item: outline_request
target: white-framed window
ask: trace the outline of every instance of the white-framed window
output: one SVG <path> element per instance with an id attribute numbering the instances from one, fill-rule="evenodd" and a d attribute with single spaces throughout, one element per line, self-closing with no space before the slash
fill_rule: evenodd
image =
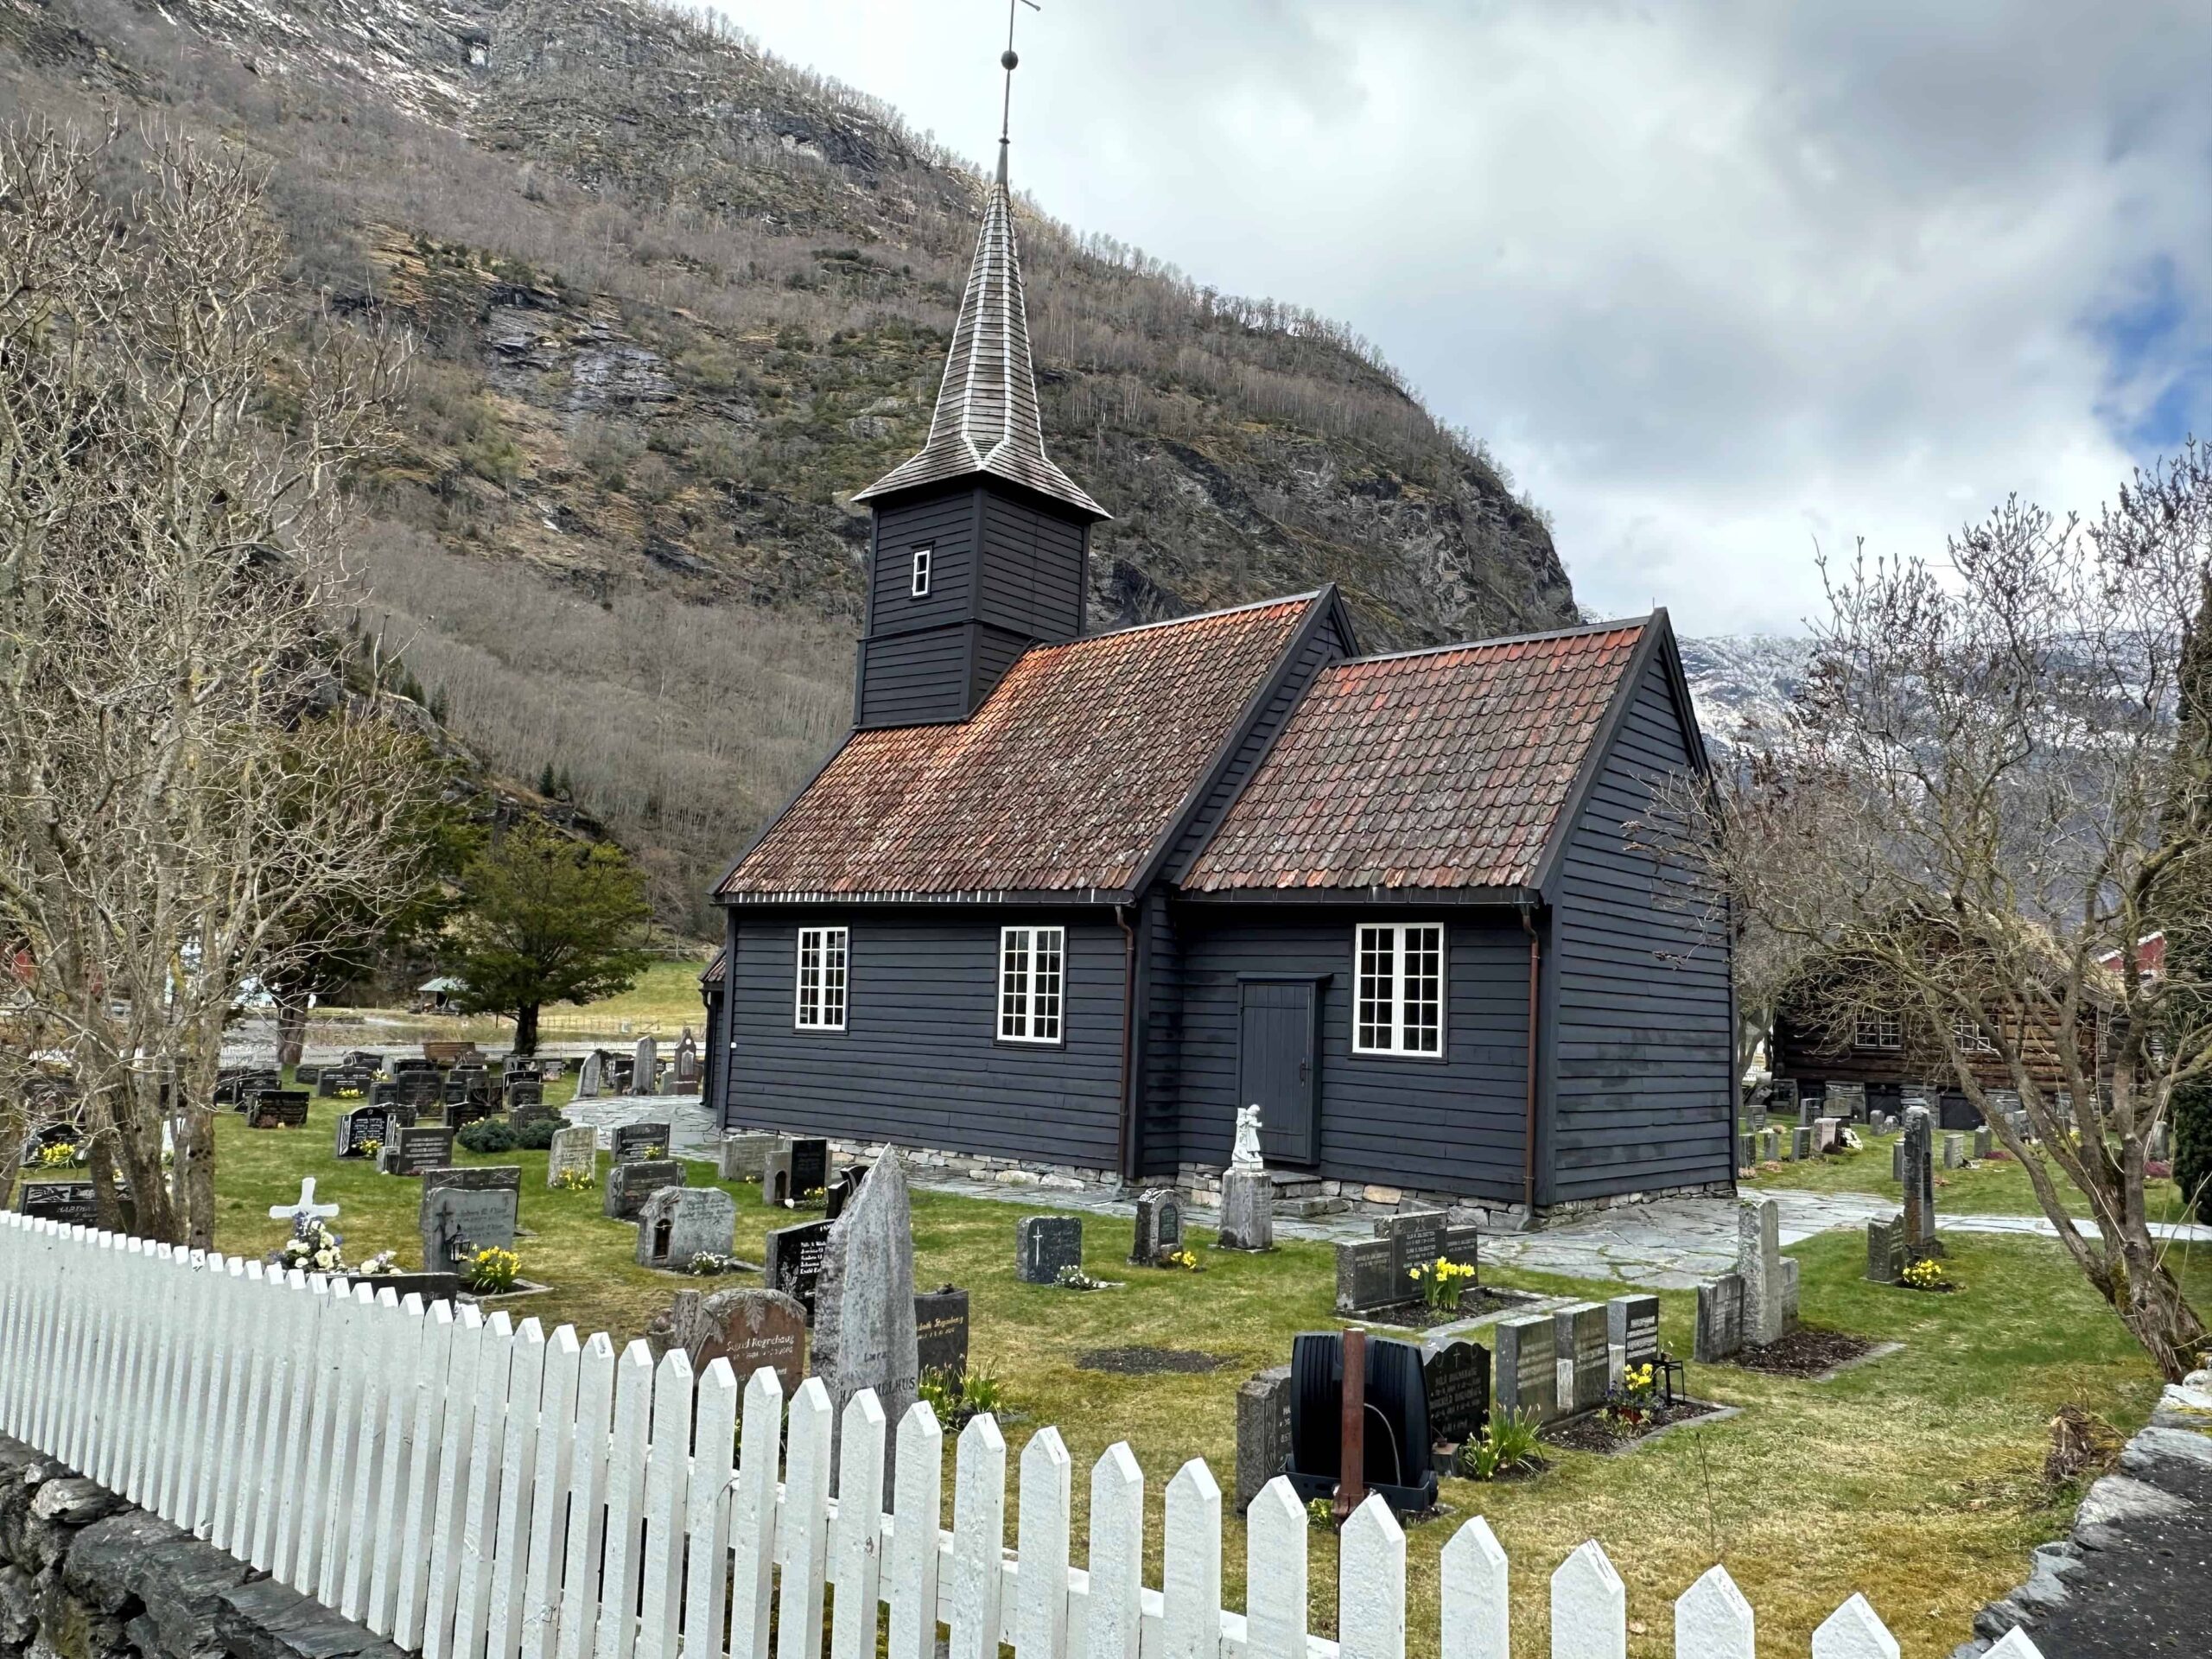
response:
<path id="1" fill-rule="evenodd" d="M 914 598 L 925 597 L 930 592 L 931 573 L 933 548 L 929 544 L 923 544 L 912 549 L 910 595 Z"/>
<path id="2" fill-rule="evenodd" d="M 1897 1051 L 1902 1049 L 1902 1021 L 1900 1014 L 1890 1011 L 1875 1011 L 1859 1014 L 1855 1016 L 1853 1046 L 1857 1049 Z"/>
<path id="3" fill-rule="evenodd" d="M 849 929 L 839 927 L 803 927 L 798 931 L 796 961 L 795 1024 L 799 1030 L 845 1030 L 849 986 Z"/>
<path id="4" fill-rule="evenodd" d="M 1443 1048 L 1445 930 L 1440 924 L 1363 924 L 1357 926 L 1355 943 L 1356 992 L 1353 1039 L 1355 1053 L 1440 1057 Z"/>
<path id="5" fill-rule="evenodd" d="M 998 1037 L 1002 1041 L 1057 1045 L 1063 1039 L 1065 929 L 1057 926 L 1008 926 L 1001 929 L 999 973 Z"/>
<path id="6" fill-rule="evenodd" d="M 1953 1033 L 1955 1044 L 1960 1052 L 1970 1053 L 1993 1053 L 1996 1052 L 1996 1045 L 1978 1023 L 1962 1017 L 1954 1017 Z"/>

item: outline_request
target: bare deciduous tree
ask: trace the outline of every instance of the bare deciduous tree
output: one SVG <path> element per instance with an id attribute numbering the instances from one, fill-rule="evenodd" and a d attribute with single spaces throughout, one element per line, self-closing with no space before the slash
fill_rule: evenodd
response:
<path id="1" fill-rule="evenodd" d="M 420 788 L 415 742 L 349 696 L 331 668 L 325 620 L 343 575 L 341 474 L 379 448 L 400 350 L 349 329 L 302 321 L 278 292 L 281 251 L 245 162 L 157 138 L 137 152 L 115 131 L 96 144 L 39 130 L 0 143 L 0 936 L 19 952 L 21 994 L 5 1052 L 16 1093 L 32 1068 L 65 1069 L 91 1137 L 95 1187 L 111 1216 L 116 1178 L 127 1181 L 141 1233 L 206 1244 L 214 1225 L 211 1099 L 224 1027 L 256 979 L 280 969 L 301 910 L 342 894 L 371 907 L 403 882 L 413 845 L 388 833 Z M 103 188 L 108 169 L 143 170 L 127 201 Z"/>

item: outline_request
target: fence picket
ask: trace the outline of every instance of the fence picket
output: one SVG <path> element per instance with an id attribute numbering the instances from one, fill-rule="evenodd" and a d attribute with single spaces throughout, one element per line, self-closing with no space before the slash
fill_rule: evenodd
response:
<path id="1" fill-rule="evenodd" d="M 1084 1659 L 1138 1659 L 1141 1637 L 1143 1545 L 1143 1475 L 1126 1442 L 1116 1442 L 1102 1455 L 1091 1471 Z M 990 1659 L 987 1652 L 974 1659 Z"/>
<path id="2" fill-rule="evenodd" d="M 324 1529 L 332 1490 L 338 1414 L 344 1388 L 344 1362 L 351 1343 L 353 1307 L 350 1282 L 341 1275 L 327 1278 L 318 1315 L 308 1408 L 308 1433 L 300 1466 L 302 1489 L 289 1582 L 302 1593 L 313 1594 L 319 1586 Z"/>
<path id="3" fill-rule="evenodd" d="M 578 1404 L 572 1460 L 565 1573 L 559 1611 L 558 1651 L 561 1659 L 588 1659 L 595 1651 L 601 1566 L 604 1543 L 610 1430 L 614 1409 L 617 1359 L 610 1338 L 598 1332 L 584 1345 L 579 1377 Z"/>
<path id="4" fill-rule="evenodd" d="M 896 1440 L 893 1518 L 889 1576 L 888 1659 L 933 1659 L 937 1649 L 943 1432 L 931 1405 L 919 1400 L 903 1415 Z"/>
<path id="5" fill-rule="evenodd" d="M 1677 1659 L 1756 1659 L 1755 1620 L 1752 1610 L 1725 1568 L 1716 1564 L 1677 1599 L 1675 1609 L 1675 1649 Z"/>
<path id="6" fill-rule="evenodd" d="M 340 1606 L 352 1525 L 355 1482 L 361 1459 L 364 1424 L 374 1396 L 371 1378 L 377 1370 L 375 1291 L 365 1284 L 350 1283 L 346 1289 L 335 1354 L 328 1469 L 328 1491 L 321 1503 L 315 1560 L 315 1597 L 326 1606 Z"/>
<path id="7" fill-rule="evenodd" d="M 1309 1586 L 1309 1519 L 1287 1476 L 1274 1477 L 1253 1500 L 1247 1512 L 1247 1650 L 1253 1659 L 1306 1659 Z"/>
<path id="8" fill-rule="evenodd" d="M 1553 1659 L 1626 1659 L 1625 1592 L 1624 1585 L 1601 1548 L 1592 1540 L 1581 1544 L 1554 1573 L 1550 1586 Z"/>
<path id="9" fill-rule="evenodd" d="M 388 1438 L 393 1431 L 391 1401 L 410 1383 L 416 1329 L 404 1319 L 396 1290 L 388 1287 L 376 1291 L 364 1285 L 359 1293 L 373 1312 L 363 1321 L 353 1362 L 365 1375 L 357 1403 L 360 1421 L 356 1431 L 353 1480 L 345 1498 L 345 1526 L 335 1598 L 330 1601 L 346 1618 L 359 1620 L 365 1618 L 375 1562 L 382 1541 L 378 1532 L 378 1501 L 385 1478 Z"/>
<path id="10" fill-rule="evenodd" d="M 557 1616 L 564 1564 L 582 1352 L 574 1327 L 565 1324 L 556 1328 L 545 1348 L 541 1386 L 537 1457 L 518 1648 L 521 1659 L 553 1659 L 557 1645 Z"/>
<path id="11" fill-rule="evenodd" d="M 1444 1548 L 1440 1562 L 1440 1625 L 1442 1659 L 1510 1659 L 1510 1567 L 1508 1558 L 1485 1519 L 1477 1516 L 1461 1527 Z"/>
<path id="12" fill-rule="evenodd" d="M 1006 1446 L 994 1416 L 986 1413 L 971 1420 L 958 1436 L 956 1458 L 949 1659 L 995 1659 L 1000 1637 Z"/>
<path id="13" fill-rule="evenodd" d="M 1162 1576 L 1164 1659 L 1218 1659 L 1221 1644 L 1221 1497 L 1219 1488 L 1203 1459 L 1187 1461 L 1171 1481 L 1166 1495 Z"/>
<path id="14" fill-rule="evenodd" d="M 492 1554 L 486 1649 L 490 1659 L 517 1659 L 526 1604 L 529 1556 L 537 1503 L 537 1452 L 548 1350 L 539 1320 L 524 1319 L 512 1343 L 498 1487 L 496 1529 Z"/>
<path id="15" fill-rule="evenodd" d="M 461 1659 L 481 1659 L 486 1643 L 507 1402 L 516 1339 L 511 1316 L 503 1310 L 495 1312 L 485 1323 L 475 1375 L 474 1418 L 459 1542 L 460 1567 L 454 1598 L 454 1630 L 449 1652 Z"/>
<path id="16" fill-rule="evenodd" d="M 1901 1649 L 1863 1595 L 1855 1593 L 1815 1631 L 1812 1640 L 1812 1659 L 1898 1659 Z"/>
<path id="17" fill-rule="evenodd" d="M 210 1258 L 205 1251 L 180 1249 L 172 1259 L 179 1277 L 168 1300 L 170 1307 L 168 1373 L 160 1405 L 161 1442 L 156 1450 L 150 1486 L 155 1513 L 175 1521 L 184 1475 L 182 1454 L 197 1421 L 192 1396 L 203 1319 L 200 1294 L 207 1281 Z M 89 1319 L 79 1319 L 89 1338 Z"/>
<path id="18" fill-rule="evenodd" d="M 445 1404 L 431 1507 L 430 1559 L 420 1635 L 423 1659 L 446 1659 L 453 1651 L 453 1623 L 459 1599 L 470 1465 L 475 1438 L 476 1376 L 483 1355 L 486 1331 L 480 1308 L 463 1302 L 456 1308 L 444 1387 Z"/>
<path id="19" fill-rule="evenodd" d="M 226 1420 L 219 1428 L 218 1475 L 210 1541 L 235 1556 L 250 1554 L 245 1541 L 250 1538 L 251 1463 L 266 1387 L 264 1358 L 266 1288 L 263 1263 L 256 1261 L 245 1263 L 234 1329 L 239 1342 L 231 1358 L 233 1401 Z"/>
<path id="20" fill-rule="evenodd" d="M 258 1427 L 252 1505 L 251 1565 L 262 1572 L 269 1572 L 276 1547 L 279 1503 L 284 1480 L 283 1465 L 293 1400 L 295 1374 L 304 1363 L 306 1343 L 302 1317 L 308 1308 L 306 1275 L 295 1268 L 264 1276 L 264 1289 L 270 1294 L 269 1361 L 271 1375 L 267 1387 L 264 1420 Z"/>
<path id="21" fill-rule="evenodd" d="M 839 1432 L 838 1509 L 830 1545 L 835 1595 L 830 1647 L 831 1659 L 874 1659 L 877 1637 L 886 1419 L 874 1390 L 863 1389 L 847 1403 Z"/>
<path id="22" fill-rule="evenodd" d="M 65 1378 L 65 1420 L 61 1439 L 64 1459 L 73 1468 L 86 1467 L 87 1444 L 95 1414 L 91 1408 L 90 1379 L 95 1374 L 100 1325 L 98 1306 L 81 1300 L 72 1313 L 73 1345 L 62 1374 Z M 83 1274 L 99 1252 L 94 1237 L 72 1240 L 71 1262 L 73 1273 Z"/>
<path id="23" fill-rule="evenodd" d="M 832 1410 L 825 1384 L 817 1376 L 807 1378 L 795 1395 L 788 1412 L 786 1465 L 784 1499 L 777 1521 L 778 1559 L 782 1570 L 778 1618 L 776 1659 L 821 1659 Z"/>
<path id="24" fill-rule="evenodd" d="M 198 1537 L 212 1541 L 215 1535 L 215 1518 L 222 1491 L 230 1478 L 227 1464 L 228 1429 L 241 1405 L 244 1381 L 241 1362 L 245 1351 L 238 1322 L 245 1289 L 245 1261 L 238 1256 L 226 1257 L 209 1327 L 211 1349 L 207 1376 L 207 1414 L 200 1430 L 200 1442 L 189 1519 L 183 1523 Z"/>
<path id="25" fill-rule="evenodd" d="M 168 1304 L 165 1292 L 175 1252 L 174 1245 L 157 1242 L 149 1252 L 154 1270 L 141 1277 L 130 1336 L 135 1356 L 129 1426 L 129 1454 L 124 1474 L 122 1493 L 131 1503 L 143 1506 L 148 1499 L 148 1471 L 156 1440 Z M 72 1310 L 64 1300 L 57 1309 L 57 1354 L 67 1350 Z M 62 1402 L 57 1402 L 48 1438 L 58 1431 Z"/>
<path id="26" fill-rule="evenodd" d="M 607 1515 L 602 1574 L 598 1601 L 596 1649 L 598 1659 L 631 1659 L 634 1651 L 642 1573 L 641 1549 L 645 1477 L 650 1440 L 653 1367 L 648 1346 L 639 1339 L 626 1347 L 617 1368 L 614 1427 L 607 1477 Z"/>
<path id="27" fill-rule="evenodd" d="M 654 1376 L 652 1416 L 645 1476 L 639 1626 L 636 1648 L 637 1659 L 675 1659 L 679 1634 L 690 1443 L 693 1428 L 694 1378 L 687 1353 L 673 1347 L 660 1361 Z"/>
<path id="28" fill-rule="evenodd" d="M 739 1404 L 738 1383 L 728 1359 L 719 1357 L 710 1362 L 696 1384 L 696 1426 L 686 1513 L 686 1586 L 683 1615 L 683 1659 L 720 1659 L 728 1602 L 732 1475 Z"/>
<path id="29" fill-rule="evenodd" d="M 1338 1590 L 1339 1652 L 1342 1659 L 1403 1659 L 1406 1630 L 1404 1533 L 1392 1511 L 1379 1494 L 1370 1494 L 1345 1522 L 1341 1530 Z"/>
<path id="30" fill-rule="evenodd" d="M 412 1510 L 411 1476 L 416 1449 L 416 1426 L 424 1406 L 424 1379 L 431 1352 L 430 1320 L 417 1293 L 401 1299 L 393 1353 L 399 1370 L 387 1395 L 383 1459 L 378 1484 L 377 1516 L 372 1530 L 375 1544 L 362 1620 L 375 1635 L 389 1637 L 393 1633 L 404 1555 Z"/>
<path id="31" fill-rule="evenodd" d="M 1018 1558 L 1024 1566 L 1017 1575 L 1014 1648 L 1017 1659 L 1068 1659 L 1068 1594 L 1073 1462 L 1057 1428 L 1048 1426 L 1032 1435 L 1020 1457 Z M 901 1653 L 895 1646 L 890 1659 L 930 1659 L 927 1654 Z"/>
<path id="32" fill-rule="evenodd" d="M 772 1569 L 778 1541 L 779 1463 L 784 1411 L 780 1382 L 772 1369 L 762 1367 L 748 1381 L 744 1390 L 742 1443 L 732 1510 L 730 1540 L 733 1563 L 730 1591 L 729 1659 L 768 1659 L 772 1608 Z"/>

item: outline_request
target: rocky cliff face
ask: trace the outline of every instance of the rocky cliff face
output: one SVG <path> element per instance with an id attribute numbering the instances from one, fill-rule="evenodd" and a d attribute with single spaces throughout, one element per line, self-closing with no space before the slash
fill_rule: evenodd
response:
<path id="1" fill-rule="evenodd" d="M 868 521 L 847 498 L 921 443 L 977 217 L 978 181 L 874 102 L 778 63 L 751 43 L 680 15 L 620 0 L 314 0 L 276 9 L 245 0 L 20 0 L 0 12 L 0 108 L 89 124 L 109 101 L 250 147 L 271 168 L 271 200 L 295 257 L 301 297 L 411 330 L 422 340 L 403 454 L 364 491 L 365 620 L 398 643 L 454 731 L 509 774 L 567 773 L 577 799 L 654 860 L 664 911 L 690 906 L 715 866 L 842 731 Z M 1361 342 L 1291 307 L 1228 300 L 1028 211 L 1020 222 L 1048 437 L 1057 456 L 1116 517 L 1097 537 L 1092 615 L 1105 626 L 1339 582 L 1374 648 L 1570 622 L 1573 596 L 1542 519 L 1467 441 L 1439 427 Z"/>

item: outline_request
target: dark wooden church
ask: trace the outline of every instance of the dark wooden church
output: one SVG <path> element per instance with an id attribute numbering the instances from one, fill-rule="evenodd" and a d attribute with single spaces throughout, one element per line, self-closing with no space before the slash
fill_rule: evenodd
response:
<path id="1" fill-rule="evenodd" d="M 874 515 L 853 733 L 720 881 L 727 944 L 704 980 L 712 1034 L 709 1093 L 726 1122 L 1061 1169 L 1103 1180 L 1197 1180 L 1228 1162 L 1236 1107 L 1259 1104 L 1268 1162 L 1382 1205 L 1416 1194 L 1523 1214 L 1732 1184 L 1732 1005 L 1727 949 L 1665 899 L 1654 863 L 1624 832 L 1649 806 L 1650 780 L 1707 763 L 1665 613 L 1546 634 L 1367 657 L 1334 588 L 1173 621 L 1086 635 L 1087 560 L 1104 510 L 1046 456 L 1002 149 L 926 445 L 861 495 Z"/>

